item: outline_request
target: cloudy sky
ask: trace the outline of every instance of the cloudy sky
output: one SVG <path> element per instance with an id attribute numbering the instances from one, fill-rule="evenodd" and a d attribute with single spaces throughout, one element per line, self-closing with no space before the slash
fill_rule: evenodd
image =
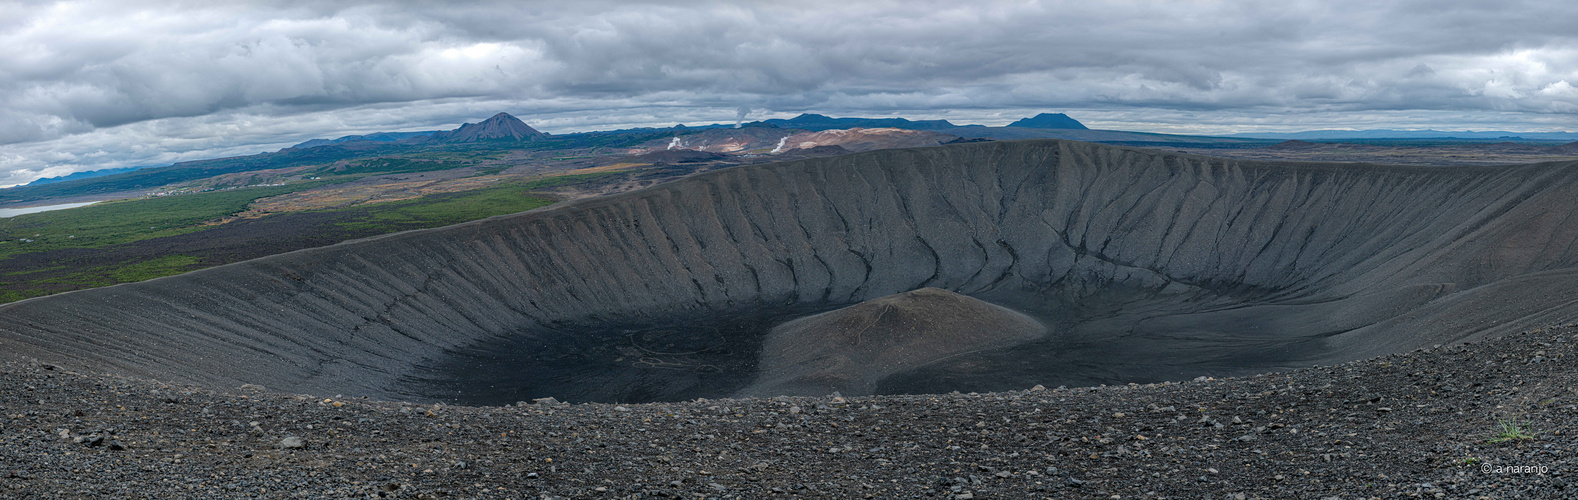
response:
<path id="1" fill-rule="evenodd" d="M 1066 112 L 1094 128 L 1213 134 L 1341 128 L 1543 131 L 1578 131 L 1578 3 L 1557 1 L 1079 1 L 595 2 L 505 2 L 458 7 L 439 2 L 138 2 L 0 2 L 0 186 L 91 169 L 169 164 L 174 161 L 269 151 L 311 138 L 370 132 L 445 129 L 507 110 L 543 131 L 559 133 L 638 126 L 732 122 L 743 111 L 750 120 L 815 112 L 838 116 L 899 116 L 996 125 L 1043 111 Z"/>

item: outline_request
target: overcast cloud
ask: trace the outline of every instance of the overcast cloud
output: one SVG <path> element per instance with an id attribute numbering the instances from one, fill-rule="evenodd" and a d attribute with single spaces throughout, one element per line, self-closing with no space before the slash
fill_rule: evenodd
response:
<path id="1" fill-rule="evenodd" d="M 167 164 L 175 161 L 272 150 L 311 138 L 370 132 L 450 128 L 506 110 L 544 131 L 558 133 L 638 126 L 732 122 L 743 107 L 751 120 L 815 112 L 839 116 L 902 116 L 998 125 L 1042 111 L 1064 111 L 1096 128 L 1185 133 L 1222 133 L 1340 128 L 1416 128 L 1530 131 L 1578 130 L 1578 4 L 1568 2 L 1399 1 L 1115 2 L 507 2 L 463 6 L 424 2 L 0 2 L 0 186 L 90 169 Z"/>

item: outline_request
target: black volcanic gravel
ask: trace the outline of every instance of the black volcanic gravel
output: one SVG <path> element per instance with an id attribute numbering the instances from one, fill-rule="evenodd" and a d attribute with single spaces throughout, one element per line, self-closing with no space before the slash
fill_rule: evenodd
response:
<path id="1" fill-rule="evenodd" d="M 1573 365 L 1578 329 L 1568 325 L 1472 344 L 1427 350 L 1341 365 L 1244 378 L 1110 387 L 923 396 L 780 398 L 627 405 L 594 404 L 457 407 L 279 394 L 251 386 L 226 393 L 102 375 L 77 374 L 29 360 L 0 365 L 0 498 L 1060 498 L 1578 498 L 1574 437 L 1578 432 L 1578 371 Z M 1490 444 L 1500 417 L 1529 421 L 1534 438 Z"/>

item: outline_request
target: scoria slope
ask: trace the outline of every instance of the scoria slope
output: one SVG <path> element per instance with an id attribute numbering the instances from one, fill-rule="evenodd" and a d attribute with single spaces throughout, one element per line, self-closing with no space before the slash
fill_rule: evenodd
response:
<path id="1" fill-rule="evenodd" d="M 29 300 L 0 307 L 0 348 L 67 365 L 219 387 L 251 383 L 292 392 L 482 401 L 463 393 L 494 378 L 564 366 L 595 367 L 586 378 L 540 373 L 495 398 L 574 394 L 570 380 L 610 382 L 606 391 L 583 390 L 571 400 L 648 400 L 733 394 L 751 379 L 763 336 L 776 323 L 926 286 L 952 291 L 1025 313 L 1048 327 L 1042 340 L 902 369 L 876 385 L 878 392 L 998 389 L 1040 383 L 1089 383 L 1251 372 L 1338 361 L 1494 335 L 1576 317 L 1578 170 L 1573 163 L 1439 168 L 1237 161 L 1064 141 L 1012 141 L 881 151 L 715 171 L 646 189 L 432 230 L 415 231 L 284 254 L 162 279 Z M 497 370 L 454 361 L 479 352 L 500 357 Z M 651 384 L 675 369 L 695 376 L 660 387 Z M 733 329 L 706 329 L 744 316 L 761 323 Z M 446 395 L 419 381 L 451 380 Z M 680 338 L 692 331 L 710 332 L 705 340 Z"/>

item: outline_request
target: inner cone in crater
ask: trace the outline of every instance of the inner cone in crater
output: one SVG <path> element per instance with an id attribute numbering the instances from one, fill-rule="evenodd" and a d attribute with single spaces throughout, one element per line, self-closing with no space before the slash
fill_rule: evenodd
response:
<path id="1" fill-rule="evenodd" d="M 790 321 L 772 329 L 761 348 L 758 380 L 740 392 L 741 396 L 820 395 L 836 392 L 848 395 L 871 395 L 883 378 L 958 355 L 1020 344 L 1045 337 L 1047 330 L 1039 321 L 1015 311 L 943 289 L 929 287 L 877 298 L 843 308 Z"/>

